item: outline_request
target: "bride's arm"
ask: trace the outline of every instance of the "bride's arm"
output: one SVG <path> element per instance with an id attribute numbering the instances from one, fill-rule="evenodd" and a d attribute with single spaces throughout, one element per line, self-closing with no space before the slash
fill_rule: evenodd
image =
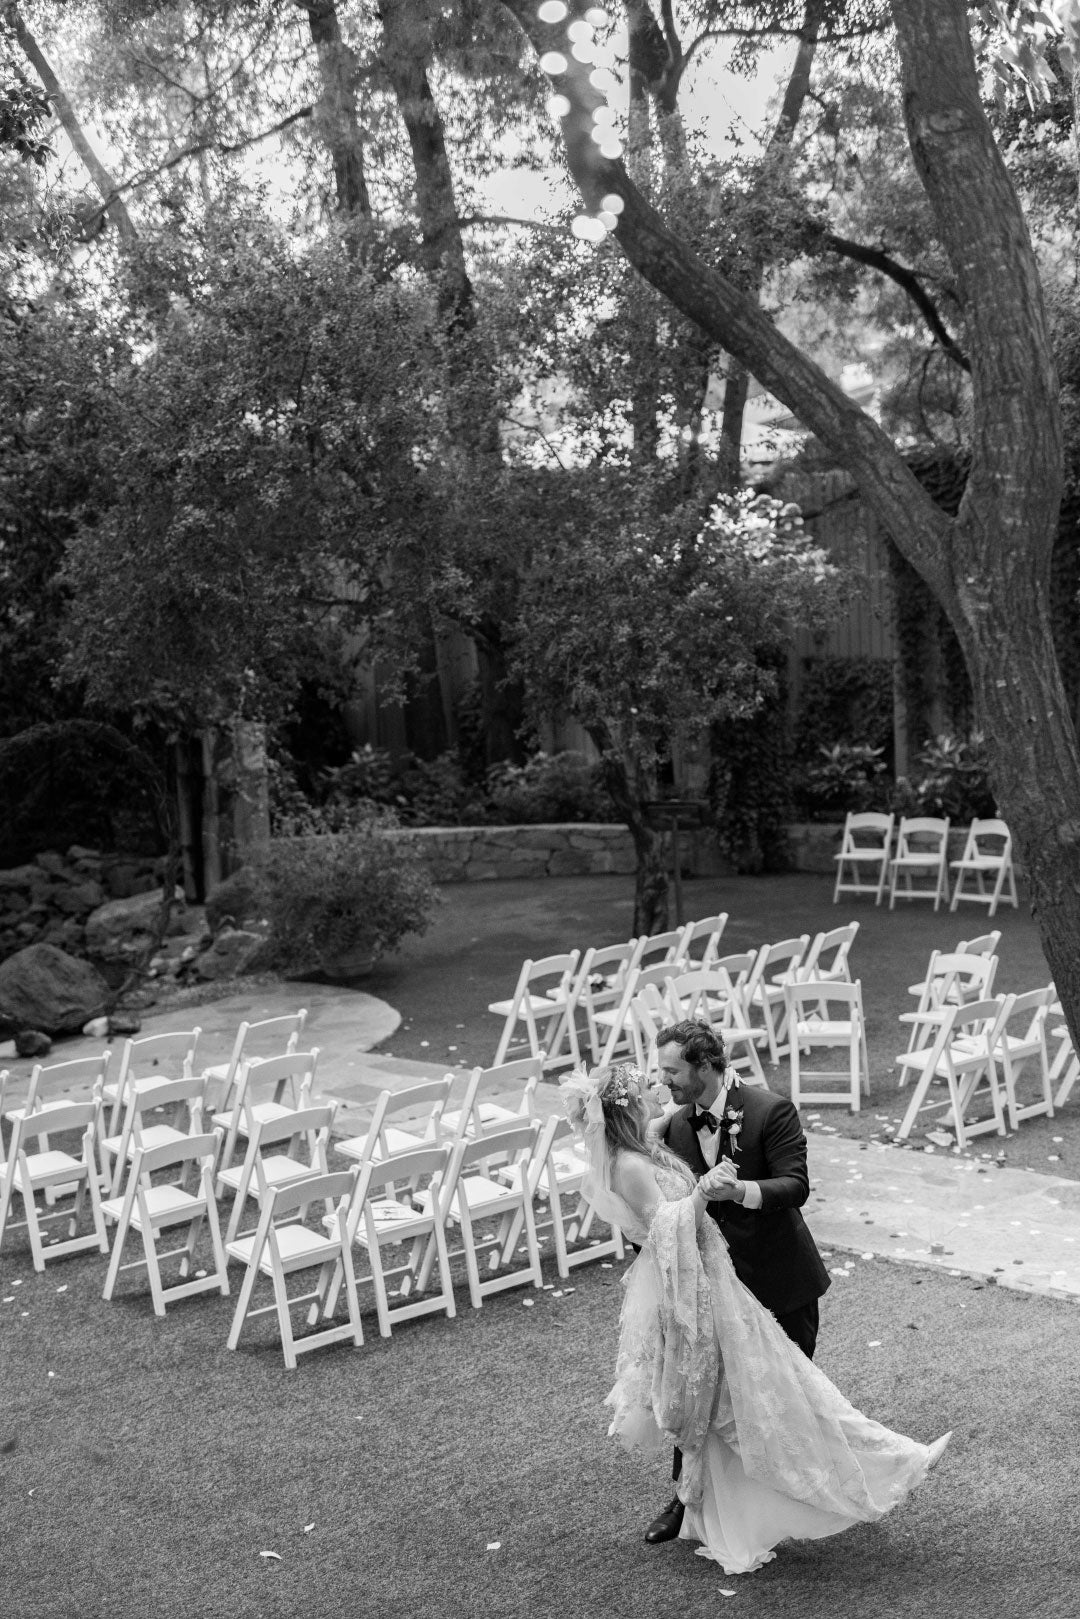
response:
<path id="1" fill-rule="evenodd" d="M 644 1229 L 648 1229 L 656 1212 L 661 1196 L 652 1163 L 642 1155 L 634 1153 L 622 1153 L 612 1175 L 613 1188 L 634 1211 Z M 707 1198 L 699 1184 L 687 1195 L 694 1209 L 695 1223 L 699 1228 L 705 1213 Z"/>

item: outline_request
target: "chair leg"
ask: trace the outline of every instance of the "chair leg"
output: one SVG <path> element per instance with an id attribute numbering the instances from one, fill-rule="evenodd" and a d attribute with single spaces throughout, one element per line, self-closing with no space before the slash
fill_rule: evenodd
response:
<path id="1" fill-rule="evenodd" d="M 236 1350 L 242 1328 L 250 1307 L 254 1290 L 259 1273 L 260 1248 L 253 1244 L 253 1248 L 241 1288 L 226 1345 L 228 1350 Z"/>

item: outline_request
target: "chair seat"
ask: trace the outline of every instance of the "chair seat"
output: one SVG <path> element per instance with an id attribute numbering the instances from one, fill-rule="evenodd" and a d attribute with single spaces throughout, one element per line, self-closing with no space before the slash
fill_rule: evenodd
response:
<path id="1" fill-rule="evenodd" d="M 849 1043 L 855 1026 L 849 1021 L 813 1020 L 797 1023 L 796 1028 L 799 1041 L 816 1040 L 826 1041 L 833 1040 L 838 1044 Z"/>
<path id="2" fill-rule="evenodd" d="M 430 1139 L 393 1127 L 385 1127 L 381 1133 L 390 1157 L 432 1145 Z M 346 1156 L 362 1161 L 367 1155 L 368 1134 L 334 1142 L 335 1150 Z M 374 1162 L 383 1162 L 384 1154 L 381 1145 L 377 1142 L 371 1155 Z"/>
<path id="3" fill-rule="evenodd" d="M 982 856 L 969 857 L 949 862 L 951 868 L 959 870 L 982 871 L 987 872 L 1000 870 L 1004 862 L 1000 857 Z"/>
<path id="4" fill-rule="evenodd" d="M 488 1007 L 489 1012 L 504 1016 L 508 1015 L 516 1005 L 522 1010 L 526 1005 L 531 1013 L 550 1014 L 566 1004 L 566 996 L 556 990 L 549 995 L 535 995 L 530 993 L 517 1002 L 512 999 L 490 1003 Z"/>
<path id="5" fill-rule="evenodd" d="M 282 1104 L 274 1102 L 257 1103 L 250 1111 L 257 1122 L 264 1122 L 284 1117 L 295 1110 Z M 213 1125 L 227 1130 L 233 1126 L 233 1111 L 227 1111 L 214 1114 L 212 1119 Z M 237 1125 L 238 1133 L 247 1135 L 245 1120 L 241 1117 Z"/>
<path id="6" fill-rule="evenodd" d="M 52 1110 L 69 1105 L 66 1098 L 46 1101 L 39 1101 L 34 1111 L 35 1114 Z M 3 1116 L 10 1124 L 27 1117 L 26 1108 L 7 1110 Z"/>
<path id="7" fill-rule="evenodd" d="M 339 1252 L 338 1245 L 318 1232 L 298 1224 L 282 1225 L 276 1229 L 276 1240 L 284 1269 L 317 1263 L 321 1257 Z M 226 1252 L 232 1257 L 246 1264 L 250 1264 L 255 1235 L 235 1239 L 226 1245 Z M 273 1266 L 268 1249 L 264 1249 L 259 1261 L 259 1271 L 266 1275 L 272 1275 Z"/>
<path id="8" fill-rule="evenodd" d="M 202 1203 L 202 1199 L 173 1184 L 164 1184 L 144 1189 L 144 1198 L 152 1225 L 156 1227 L 191 1220 L 194 1208 Z M 102 1210 L 108 1219 L 119 1219 L 125 1200 L 123 1196 L 103 1202 Z M 137 1200 L 131 1214 L 131 1225 L 137 1229 L 142 1230 L 140 1209 Z"/>
<path id="9" fill-rule="evenodd" d="M 474 1111 L 479 1113 L 481 1124 L 485 1127 L 500 1123 L 509 1122 L 522 1117 L 516 1110 L 493 1102 L 480 1102 Z M 461 1111 L 455 1111 L 443 1114 L 442 1123 L 446 1131 L 451 1134 L 456 1133 L 461 1119 Z"/>
<path id="10" fill-rule="evenodd" d="M 520 1191 L 499 1184 L 481 1175 L 469 1175 L 461 1179 L 450 1205 L 449 1217 L 460 1222 L 460 1198 L 463 1193 L 470 1216 L 478 1218 L 490 1213 L 494 1214 L 514 1205 L 519 1201 Z M 431 1195 L 427 1189 L 414 1195 L 415 1203 L 427 1212 L 431 1206 Z"/>
<path id="11" fill-rule="evenodd" d="M 430 1233 L 433 1228 L 432 1213 L 410 1208 L 392 1199 L 373 1199 L 367 1205 L 373 1217 L 377 1238 L 384 1239 L 391 1234 L 402 1241 Z M 355 1241 L 366 1247 L 370 1246 L 363 1220 L 356 1229 Z"/>
<path id="12" fill-rule="evenodd" d="M 841 853 L 837 853 L 832 856 L 835 861 L 871 861 L 879 865 L 885 857 L 885 850 L 880 847 L 861 847 Z"/>
<path id="13" fill-rule="evenodd" d="M 136 1143 L 134 1139 L 129 1139 L 126 1154 L 127 1161 L 132 1161 L 139 1144 L 148 1149 L 183 1140 L 185 1136 L 184 1132 L 168 1125 L 152 1125 L 141 1130 L 141 1143 Z M 112 1157 L 118 1153 L 123 1139 L 121 1135 L 105 1138 L 102 1142 L 102 1146 Z"/>
<path id="14" fill-rule="evenodd" d="M 290 1184 L 313 1174 L 311 1165 L 298 1162 L 284 1154 L 262 1157 L 262 1169 L 267 1183 L 271 1186 Z M 220 1173 L 218 1180 L 236 1192 L 243 1174 L 243 1165 L 234 1165 Z M 251 1192 L 255 1191 L 255 1182 L 251 1181 Z"/>
<path id="15" fill-rule="evenodd" d="M 85 1166 L 81 1161 L 60 1150 L 50 1150 L 42 1153 L 27 1155 L 26 1162 L 31 1187 L 40 1187 L 57 1178 L 70 1177 L 72 1173 L 81 1177 L 85 1172 Z M 17 1163 L 14 1170 L 12 1185 L 22 1192 L 23 1184 L 21 1166 Z M 7 1175 L 7 1166 L 0 1164 L 0 1177 Z"/>

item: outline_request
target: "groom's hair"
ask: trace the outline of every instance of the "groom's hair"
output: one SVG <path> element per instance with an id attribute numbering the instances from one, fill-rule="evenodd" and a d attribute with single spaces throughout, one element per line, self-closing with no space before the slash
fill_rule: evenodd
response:
<path id="1" fill-rule="evenodd" d="M 722 1037 L 705 1023 L 694 1020 L 684 1020 L 659 1030 L 656 1039 L 657 1049 L 669 1043 L 678 1046 L 684 1060 L 696 1070 L 708 1065 L 721 1073 L 726 1069 L 727 1059 Z"/>

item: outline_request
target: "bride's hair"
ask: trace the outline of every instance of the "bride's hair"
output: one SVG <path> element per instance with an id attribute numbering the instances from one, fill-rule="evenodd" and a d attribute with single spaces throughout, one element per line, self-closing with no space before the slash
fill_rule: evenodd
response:
<path id="1" fill-rule="evenodd" d="M 692 1185 L 693 1177 L 686 1164 L 661 1143 L 648 1140 L 646 1129 L 651 1116 L 645 1099 L 645 1078 L 635 1064 L 621 1063 L 612 1066 L 595 1068 L 588 1077 L 588 1083 L 600 1101 L 603 1113 L 605 1143 L 613 1161 L 620 1152 L 635 1153 L 675 1171 Z"/>

